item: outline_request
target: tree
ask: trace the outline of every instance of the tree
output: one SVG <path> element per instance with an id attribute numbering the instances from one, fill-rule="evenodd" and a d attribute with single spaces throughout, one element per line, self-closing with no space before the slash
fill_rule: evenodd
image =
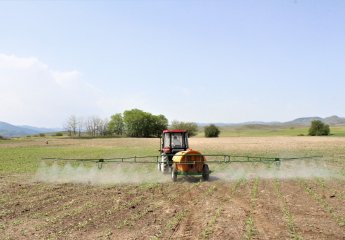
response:
<path id="1" fill-rule="evenodd" d="M 95 118 L 97 117 L 89 117 L 85 122 L 85 129 L 88 136 L 95 136 L 96 134 L 96 120 Z"/>
<path id="2" fill-rule="evenodd" d="M 325 136 L 330 134 L 330 130 L 329 125 L 323 123 L 323 122 L 319 120 L 315 120 L 311 122 L 311 125 L 309 129 L 309 135 L 312 136 Z"/>
<path id="3" fill-rule="evenodd" d="M 164 115 L 160 115 L 156 116 L 138 109 L 131 109 L 133 110 L 128 110 L 123 113 L 123 119 L 127 136 L 132 137 L 156 137 L 160 135 L 162 131 L 167 128 L 168 122 Z"/>
<path id="4" fill-rule="evenodd" d="M 92 116 L 94 117 L 89 117 L 85 123 L 85 125 L 86 131 L 88 135 L 94 137 L 99 136 L 103 136 L 107 135 L 108 125 L 108 120 L 105 119 L 103 120 L 96 116 Z"/>
<path id="5" fill-rule="evenodd" d="M 157 137 L 160 137 L 163 131 L 163 130 L 167 129 L 168 125 L 168 119 L 163 115 L 159 115 L 157 116 L 153 115 L 152 118 L 152 134 Z"/>
<path id="6" fill-rule="evenodd" d="M 84 122 L 82 117 L 79 117 L 78 120 L 77 124 L 78 136 L 81 137 L 81 134 L 83 130 L 84 126 Z"/>
<path id="7" fill-rule="evenodd" d="M 205 129 L 204 127 L 205 137 L 218 137 L 220 133 L 220 131 L 214 124 L 210 124 L 210 125 L 205 127 Z"/>
<path id="8" fill-rule="evenodd" d="M 117 113 L 117 114 L 111 116 L 111 120 L 109 122 L 108 129 L 110 134 L 121 135 L 125 134 L 124 133 L 124 126 L 125 128 L 123 117 L 121 113 Z"/>
<path id="9" fill-rule="evenodd" d="M 68 133 L 69 136 L 72 136 L 73 133 L 74 137 L 76 135 L 77 127 L 78 122 L 76 117 L 75 115 L 71 115 L 66 122 L 64 126 L 64 128 Z"/>
<path id="10" fill-rule="evenodd" d="M 170 129 L 176 129 L 187 130 L 190 137 L 195 136 L 197 135 L 198 131 L 198 127 L 196 123 L 192 122 L 182 122 L 174 120 L 171 124 Z"/>
<path id="11" fill-rule="evenodd" d="M 109 129 L 108 124 L 109 126 L 109 122 L 108 119 L 104 119 L 100 121 L 97 129 L 98 130 L 98 134 L 101 136 L 106 136 L 110 134 L 108 130 Z"/>

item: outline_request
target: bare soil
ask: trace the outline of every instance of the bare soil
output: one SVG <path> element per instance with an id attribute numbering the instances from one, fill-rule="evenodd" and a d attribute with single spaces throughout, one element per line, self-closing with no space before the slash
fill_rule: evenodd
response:
<path id="1" fill-rule="evenodd" d="M 0 208 L 0 233 L 3 239 L 162 239 L 243 239 L 248 237 L 246 222 L 251 215 L 253 220 L 253 230 L 252 239 L 288 239 L 293 238 L 289 231 L 288 223 L 282 210 L 282 201 L 277 195 L 272 180 L 258 180 L 257 198 L 253 200 L 252 188 L 255 180 L 246 181 L 224 182 L 219 180 L 208 182 L 199 182 L 194 180 L 184 179 L 176 183 L 155 183 L 157 184 L 96 186 L 81 184 L 55 184 L 28 182 L 24 183 L 12 177 L 12 180 L 2 178 L 0 184 L 1 203 Z M 281 182 L 281 194 L 287 201 L 287 205 L 296 227 L 296 233 L 304 239 L 345 239 L 345 226 L 341 224 L 321 204 L 308 194 L 297 180 L 290 180 Z M 337 216 L 345 217 L 344 199 L 315 186 L 313 190 L 322 196 L 332 205 Z M 341 184 L 325 181 L 324 185 L 331 186 L 332 191 L 343 192 L 343 188 Z M 316 183 L 306 183 L 311 186 Z"/>
<path id="2" fill-rule="evenodd" d="M 96 185 L 85 183 L 58 183 L 38 182 L 33 173 L 21 174 L 4 172 L 0 174 L 0 239 L 345 239 L 345 195 L 344 160 L 345 138 L 273 137 L 261 138 L 224 138 L 216 139 L 190 138 L 190 144 L 193 149 L 199 150 L 203 153 L 245 154 L 286 157 L 300 155 L 322 153 L 327 161 L 323 162 L 320 167 L 329 167 L 339 172 L 339 176 L 296 178 L 258 178 L 258 168 L 253 167 L 250 171 L 251 177 L 246 179 L 240 177 L 223 179 L 214 172 L 209 182 L 200 182 L 198 177 L 192 178 L 180 177 L 176 183 L 172 183 L 166 175 L 167 181 L 144 183 L 119 183 Z M 98 148 L 107 149 L 120 149 L 114 155 L 127 148 L 132 150 L 126 154 L 132 154 L 137 149 L 158 150 L 159 139 L 95 139 L 85 140 L 63 139 L 50 139 L 48 145 L 42 140 L 33 140 L 2 143 L 0 148 L 18 149 L 24 147 L 58 148 L 62 147 L 88 149 Z M 314 165 L 305 164 L 306 170 Z"/>

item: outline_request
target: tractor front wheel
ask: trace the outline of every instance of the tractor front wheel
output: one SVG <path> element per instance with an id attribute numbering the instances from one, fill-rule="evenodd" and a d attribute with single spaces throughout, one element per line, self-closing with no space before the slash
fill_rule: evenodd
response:
<path id="1" fill-rule="evenodd" d="M 172 166 L 171 175 L 172 181 L 175 182 L 177 181 L 177 171 L 175 166 Z"/>
<path id="2" fill-rule="evenodd" d="M 208 181 L 209 179 L 209 168 L 207 164 L 206 163 L 203 167 L 202 179 L 205 181 Z"/>

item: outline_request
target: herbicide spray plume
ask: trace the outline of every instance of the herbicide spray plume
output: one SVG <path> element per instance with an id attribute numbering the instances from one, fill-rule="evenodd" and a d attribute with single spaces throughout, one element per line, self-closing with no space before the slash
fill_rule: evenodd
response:
<path id="1" fill-rule="evenodd" d="M 150 168 L 151 166 L 139 165 L 141 166 L 128 164 L 129 165 L 113 164 L 115 165 L 107 164 L 100 170 L 96 164 L 88 165 L 88 166 L 81 164 L 78 166 L 73 166 L 69 163 L 61 165 L 55 162 L 51 165 L 49 165 L 43 162 L 36 173 L 35 180 L 44 182 L 59 183 L 83 183 L 99 185 L 102 184 L 131 183 L 153 183 L 169 181 L 170 179 L 158 172 Z"/>
<path id="2" fill-rule="evenodd" d="M 213 173 L 212 176 L 221 180 L 231 180 L 260 178 L 265 179 L 270 179 L 275 178 L 279 179 L 310 178 L 338 178 L 341 176 L 335 171 L 328 167 L 324 162 L 320 161 L 316 162 L 304 161 L 292 161 L 283 163 L 279 166 L 273 164 L 269 165 L 263 164 L 252 164 L 248 165 L 240 164 L 232 164 L 225 168 L 217 170 Z"/>

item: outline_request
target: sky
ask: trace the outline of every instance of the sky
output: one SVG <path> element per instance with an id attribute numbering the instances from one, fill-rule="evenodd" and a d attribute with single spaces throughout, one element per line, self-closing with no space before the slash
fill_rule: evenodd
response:
<path id="1" fill-rule="evenodd" d="M 92 116 L 107 118 L 114 114 L 135 108 L 154 114 L 163 114 L 170 120 L 210 123 L 233 123 L 251 121 L 287 121 L 300 117 L 318 116 L 323 117 L 334 115 L 345 117 L 345 0 L 303 0 L 173 1 L 73 1 L 0 1 L 0 121 L 18 125 L 30 125 L 42 127 L 61 127 L 71 115 L 84 118 Z"/>

